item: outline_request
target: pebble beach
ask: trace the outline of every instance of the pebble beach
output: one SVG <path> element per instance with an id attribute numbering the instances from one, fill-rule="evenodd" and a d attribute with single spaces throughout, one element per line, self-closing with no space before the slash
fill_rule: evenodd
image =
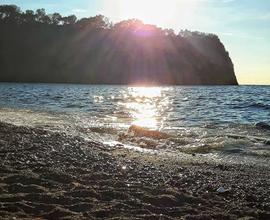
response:
<path id="1" fill-rule="evenodd" d="M 162 158 L 154 153 L 149 154 L 123 148 L 111 148 L 96 142 L 86 141 L 82 138 L 69 136 L 63 133 L 52 132 L 23 126 L 16 126 L 5 123 L 0 123 L 0 219 L 250 219 L 270 219 L 270 176 L 269 167 L 240 164 L 215 163 L 196 160 L 195 153 L 190 160 L 182 160 L 164 155 Z"/>

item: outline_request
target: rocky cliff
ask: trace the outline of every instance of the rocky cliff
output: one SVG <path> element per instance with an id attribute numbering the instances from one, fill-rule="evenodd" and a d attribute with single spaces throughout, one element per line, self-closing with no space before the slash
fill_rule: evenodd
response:
<path id="1" fill-rule="evenodd" d="M 77 83 L 96 84 L 112 84 L 167 85 L 237 85 L 233 64 L 228 53 L 216 35 L 196 32 L 185 31 L 175 34 L 172 30 L 162 29 L 155 26 L 145 24 L 138 20 L 131 20 L 123 21 L 113 25 L 103 16 L 98 16 L 90 18 L 86 18 L 76 21 L 76 17 L 71 21 L 71 17 L 63 17 L 57 13 L 50 17 L 37 10 L 36 14 L 28 12 L 21 12 L 16 7 L 12 13 L 1 5 L 0 10 L 0 66 L 1 72 L 0 81 L 17 82 Z"/>

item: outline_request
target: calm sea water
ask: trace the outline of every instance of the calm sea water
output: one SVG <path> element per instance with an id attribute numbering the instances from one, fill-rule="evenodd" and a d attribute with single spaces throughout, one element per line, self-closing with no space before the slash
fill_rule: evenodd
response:
<path id="1" fill-rule="evenodd" d="M 112 145 L 114 144 L 146 148 L 152 148 L 174 152 L 224 155 L 243 157 L 247 156 L 262 159 L 270 157 L 270 147 L 267 142 L 270 138 L 270 131 L 256 127 L 255 123 L 262 122 L 270 124 L 270 86 L 212 86 L 190 87 L 181 86 L 169 87 L 139 87 L 117 86 L 70 85 L 58 84 L 22 84 L 0 83 L 0 120 L 16 124 L 43 128 L 49 130 L 65 132 L 72 135 L 77 135 Z M 146 137 L 137 138 L 126 135 L 130 125 L 137 125 L 152 130 L 156 130 L 170 134 L 171 138 L 164 140 L 157 140 Z"/>

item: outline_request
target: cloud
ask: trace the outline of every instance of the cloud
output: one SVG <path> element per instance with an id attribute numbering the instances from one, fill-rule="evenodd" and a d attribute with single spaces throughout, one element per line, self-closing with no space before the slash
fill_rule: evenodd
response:
<path id="1" fill-rule="evenodd" d="M 221 35 L 234 38 L 247 39 L 261 40 L 265 39 L 265 38 L 261 36 L 256 36 L 248 34 L 250 33 L 245 33 L 229 32 L 219 32 L 216 34 Z"/>
<path id="2" fill-rule="evenodd" d="M 78 8 L 76 8 L 72 10 L 72 12 L 78 14 L 84 13 L 88 12 L 84 9 Z"/>
<path id="3" fill-rule="evenodd" d="M 235 0 L 222 0 L 223 3 L 231 3 L 237 1 Z"/>
<path id="4" fill-rule="evenodd" d="M 265 13 L 267 14 L 264 14 L 257 16 L 257 19 L 260 20 L 270 20 L 270 13 Z"/>

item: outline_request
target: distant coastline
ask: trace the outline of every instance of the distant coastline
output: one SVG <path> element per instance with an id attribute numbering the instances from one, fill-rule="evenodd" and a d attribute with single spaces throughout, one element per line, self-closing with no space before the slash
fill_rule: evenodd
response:
<path id="1" fill-rule="evenodd" d="M 0 15 L 0 52 L 1 82 L 48 83 L 100 84 L 123 85 L 238 85 L 233 64 L 227 51 L 217 35 L 185 30 L 176 34 L 170 29 L 162 29 L 153 25 L 149 25 L 135 19 L 123 21 L 112 25 L 107 18 L 101 15 L 78 20 L 74 15 L 64 17 L 57 13 L 48 16 L 42 8 L 34 12 L 30 10 L 23 12 L 16 6 L 2 5 Z"/>

